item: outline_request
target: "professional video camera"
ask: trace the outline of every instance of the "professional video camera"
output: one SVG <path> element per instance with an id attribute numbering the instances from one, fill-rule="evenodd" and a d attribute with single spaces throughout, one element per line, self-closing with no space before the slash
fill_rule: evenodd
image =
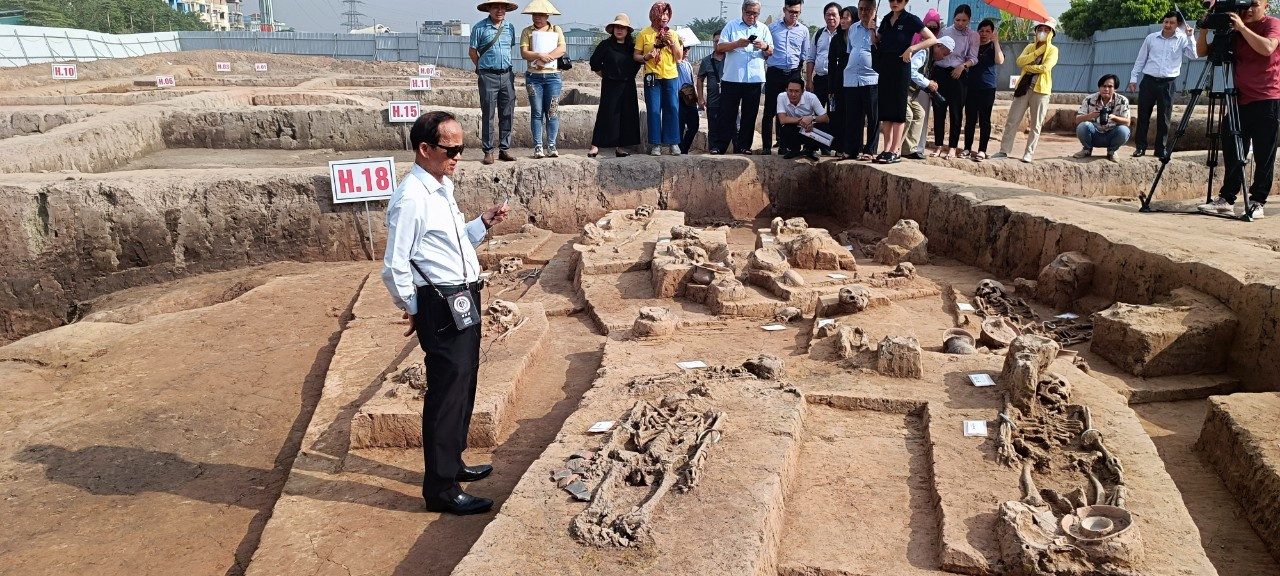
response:
<path id="1" fill-rule="evenodd" d="M 1203 18 L 1199 23 L 1199 27 L 1209 29 L 1218 32 L 1231 32 L 1231 25 L 1230 13 L 1241 14 L 1252 6 L 1252 0 L 1207 0 L 1202 3 L 1208 10 Z"/>

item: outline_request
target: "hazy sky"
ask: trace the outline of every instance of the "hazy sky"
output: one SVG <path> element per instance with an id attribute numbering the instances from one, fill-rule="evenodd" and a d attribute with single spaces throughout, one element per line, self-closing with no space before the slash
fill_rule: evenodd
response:
<path id="1" fill-rule="evenodd" d="M 459 19 L 472 24 L 485 16 L 475 8 L 479 0 L 427 0 L 423 2 L 405 2 L 401 0 L 367 0 L 357 8 L 367 16 L 362 19 L 367 26 L 376 23 L 385 24 L 397 32 L 416 31 L 416 23 L 426 20 L 440 20 Z M 647 14 L 653 0 L 551 0 L 562 15 L 552 20 L 564 23 L 587 23 L 601 25 L 611 22 L 618 12 L 627 12 L 636 28 L 647 25 Z M 275 17 L 302 31 L 325 32 L 344 32 L 342 13 L 348 9 L 340 0 L 274 0 Z M 677 0 L 672 3 L 674 7 L 674 23 L 679 24 L 694 18 L 707 18 L 720 16 L 721 4 L 718 0 Z M 806 0 L 803 18 L 806 23 L 821 25 L 820 11 L 827 1 Z M 930 7 L 949 7 L 948 0 L 910 0 L 908 11 L 923 15 Z M 1043 0 L 1051 14 L 1058 15 L 1069 6 L 1069 0 Z M 766 14 L 775 13 L 780 17 L 782 0 L 762 0 Z M 737 18 L 740 11 L 740 0 L 723 3 L 727 14 Z M 257 0 L 245 0 L 243 10 L 247 13 L 258 11 Z M 530 16 L 517 14 L 510 18 L 518 25 L 527 25 Z M 881 15 L 887 10 L 887 0 L 881 0 Z M 528 0 L 515 0 L 523 9 Z"/>

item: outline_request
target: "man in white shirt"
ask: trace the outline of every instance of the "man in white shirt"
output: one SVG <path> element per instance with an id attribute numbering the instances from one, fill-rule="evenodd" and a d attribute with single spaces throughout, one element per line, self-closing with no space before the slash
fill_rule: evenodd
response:
<path id="1" fill-rule="evenodd" d="M 818 123 L 828 123 L 829 119 L 825 107 L 814 93 L 806 91 L 803 80 L 793 79 L 788 84 L 785 92 L 778 95 L 776 102 L 777 110 L 777 118 L 780 124 L 780 132 L 781 146 L 789 151 L 783 157 L 791 159 L 804 155 L 814 161 L 818 160 L 817 150 L 820 144 L 812 138 L 802 135 L 801 130 L 805 133 L 812 133 Z"/>
<path id="2" fill-rule="evenodd" d="M 1157 118 L 1155 155 L 1163 158 L 1172 112 L 1172 101 L 1175 79 L 1179 76 L 1183 58 L 1193 59 L 1197 57 L 1192 28 L 1184 23 L 1181 13 L 1171 9 L 1163 18 L 1161 30 L 1146 36 L 1131 73 L 1128 89 L 1130 93 L 1137 91 L 1139 95 L 1134 157 L 1144 156 L 1147 148 L 1147 137 L 1152 107 L 1157 109 Z M 1184 30 L 1179 30 L 1179 25 L 1185 25 Z"/>
<path id="3" fill-rule="evenodd" d="M 818 29 L 813 39 L 813 49 L 809 50 L 806 66 L 806 87 L 817 95 L 820 102 L 825 106 L 829 105 L 829 95 L 838 91 L 843 79 L 829 79 L 829 56 L 831 41 L 839 30 L 841 3 L 829 2 L 824 8 L 823 16 L 825 27 Z M 831 133 L 830 124 L 823 123 L 817 127 L 825 132 Z M 824 154 L 831 152 L 829 146 L 822 146 Z"/>
<path id="4" fill-rule="evenodd" d="M 759 21 L 761 6 L 760 0 L 742 0 L 742 18 L 729 21 L 721 31 L 721 39 L 714 50 L 725 55 L 724 68 L 721 87 L 720 129 L 713 133 L 714 138 L 709 144 L 710 154 L 722 154 L 727 152 L 731 139 L 736 153 L 750 156 L 758 116 L 762 89 L 765 81 L 766 59 L 773 54 L 773 39 L 768 27 Z"/>
<path id="5" fill-rule="evenodd" d="M 470 222 L 465 222 L 453 195 L 452 175 L 464 148 L 462 126 L 451 113 L 435 111 L 420 116 L 409 133 L 415 152 L 415 165 L 394 192 L 387 209 L 388 238 L 381 277 L 409 325 L 405 337 L 416 333 L 426 355 L 427 389 L 423 408 L 424 500 L 427 510 L 463 515 L 489 511 L 493 500 L 467 495 L 458 483 L 477 481 L 491 474 L 492 466 L 466 466 L 462 460 L 475 398 L 481 337 L 479 318 L 480 267 L 474 248 L 485 238 L 488 228 L 503 221 L 509 210 L 504 201 Z"/>

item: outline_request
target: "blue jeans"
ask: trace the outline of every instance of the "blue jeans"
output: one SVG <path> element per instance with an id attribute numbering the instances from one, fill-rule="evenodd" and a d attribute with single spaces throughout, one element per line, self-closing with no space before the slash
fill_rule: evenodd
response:
<path id="1" fill-rule="evenodd" d="M 651 145 L 676 145 L 680 144 L 679 118 L 678 78 L 658 79 L 654 87 L 645 87 L 644 92 L 645 98 L 648 141 Z"/>
<path id="2" fill-rule="evenodd" d="M 547 138 L 546 143 L 547 147 L 555 147 L 557 139 L 559 126 L 558 109 L 558 104 L 562 89 L 561 73 L 548 73 L 544 74 L 526 73 L 526 88 L 529 96 L 531 112 L 532 133 L 534 144 L 539 147 L 543 146 L 543 124 L 545 119 Z"/>
<path id="3" fill-rule="evenodd" d="M 1127 142 L 1130 136 L 1130 130 L 1128 126 L 1118 125 L 1106 132 L 1099 131 L 1096 124 L 1089 120 L 1080 124 L 1076 131 L 1078 139 L 1082 143 L 1084 150 L 1089 151 L 1096 147 L 1104 147 L 1110 152 L 1115 152 Z"/>

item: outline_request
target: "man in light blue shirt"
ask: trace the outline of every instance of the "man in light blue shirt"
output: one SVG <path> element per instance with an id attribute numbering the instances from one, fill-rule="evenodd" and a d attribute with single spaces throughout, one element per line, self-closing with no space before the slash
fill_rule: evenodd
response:
<path id="1" fill-rule="evenodd" d="M 844 112 L 844 137 L 841 141 L 840 159 L 845 160 L 855 158 L 870 160 L 878 147 L 879 130 L 878 91 L 879 74 L 873 69 L 873 55 L 872 50 L 877 38 L 875 23 L 876 5 L 875 0 L 859 0 L 858 5 L 859 20 L 852 25 L 847 32 L 846 44 L 849 57 L 844 73 L 841 106 Z M 869 137 L 864 134 L 864 128 L 869 130 Z"/>
<path id="2" fill-rule="evenodd" d="M 792 80 L 802 80 L 804 63 L 809 56 L 810 44 L 808 28 L 799 22 L 799 17 L 802 11 L 803 0 L 785 0 L 783 19 L 769 26 L 770 34 L 776 44 L 773 52 L 766 61 L 765 100 L 764 121 L 761 128 L 763 143 L 762 154 L 767 155 L 771 154 L 776 119 L 778 98 Z M 785 155 L 788 150 L 780 150 Z"/>
<path id="3" fill-rule="evenodd" d="M 721 32 L 721 41 L 715 47 L 716 52 L 725 54 L 724 73 L 721 84 L 721 111 L 719 119 L 720 128 L 714 132 L 714 140 L 710 144 L 711 154 L 722 154 L 727 151 L 732 137 L 735 151 L 740 154 L 750 155 L 754 137 L 754 128 L 758 116 L 762 88 L 765 80 L 766 59 L 773 54 L 773 39 L 768 27 L 759 22 L 761 7 L 760 0 L 744 0 L 742 7 L 742 17 L 727 23 Z M 739 127 L 735 130 L 733 123 L 739 119 Z M 734 111 L 740 111 L 740 119 Z"/>
<path id="4" fill-rule="evenodd" d="M 482 114 L 482 129 L 481 140 L 484 153 L 483 165 L 494 163 L 492 125 L 494 104 L 498 106 L 499 126 L 499 158 L 504 161 L 516 161 L 510 151 L 515 102 L 514 75 L 512 69 L 511 53 L 516 41 L 514 26 L 505 20 L 506 12 L 518 10 L 518 5 L 512 2 L 489 0 L 478 5 L 479 11 L 486 12 L 490 15 L 477 23 L 471 30 L 469 55 L 477 72 Z"/>
<path id="5" fill-rule="evenodd" d="M 1140 50 L 1131 74 L 1128 86 L 1128 92 L 1138 91 L 1138 111 L 1136 131 L 1134 138 L 1136 149 L 1132 156 L 1140 157 L 1145 155 L 1152 106 L 1157 109 L 1157 118 L 1155 155 L 1163 158 L 1172 112 L 1172 102 L 1175 80 L 1179 76 L 1183 58 L 1193 59 L 1197 58 L 1192 28 L 1187 24 L 1184 30 L 1177 29 L 1180 24 L 1185 25 L 1180 12 L 1171 9 L 1163 18 L 1161 30 L 1147 36 Z"/>

